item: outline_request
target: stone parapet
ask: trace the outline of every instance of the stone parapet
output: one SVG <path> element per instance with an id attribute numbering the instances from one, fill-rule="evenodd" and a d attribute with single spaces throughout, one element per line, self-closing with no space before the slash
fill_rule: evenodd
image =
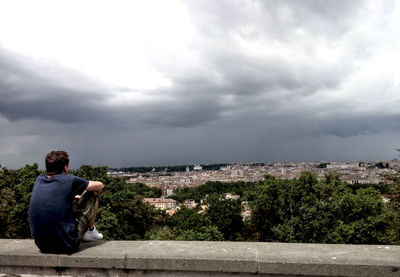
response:
<path id="1" fill-rule="evenodd" d="M 400 246 L 358 245 L 300 244 L 286 243 L 230 242 L 170 241 L 102 241 L 90 243 L 82 243 L 80 251 L 71 255 L 44 254 L 39 252 L 32 240 L 0 240 L 0 277 L 13 275 L 28 276 L 175 276 L 322 276 L 400 276 Z"/>

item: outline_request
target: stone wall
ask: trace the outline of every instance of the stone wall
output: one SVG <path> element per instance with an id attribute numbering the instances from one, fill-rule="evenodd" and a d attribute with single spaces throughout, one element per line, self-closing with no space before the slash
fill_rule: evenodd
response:
<path id="1" fill-rule="evenodd" d="M 0 240 L 0 277 L 9 276 L 160 276 L 293 276 L 400 276 L 400 246 L 302 244 L 241 242 L 145 241 L 103 241 L 91 243 L 82 243 L 80 251 L 71 255 L 44 254 L 39 252 L 32 240 Z"/>

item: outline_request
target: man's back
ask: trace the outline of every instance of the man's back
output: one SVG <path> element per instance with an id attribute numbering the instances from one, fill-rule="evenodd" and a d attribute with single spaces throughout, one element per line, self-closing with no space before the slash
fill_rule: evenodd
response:
<path id="1" fill-rule="evenodd" d="M 62 253 L 70 253 L 76 250 L 79 245 L 79 239 L 75 224 L 75 220 L 73 212 L 73 201 L 75 195 L 81 195 L 88 185 L 88 181 L 72 175 L 61 174 L 50 176 L 43 174 L 38 177 L 35 182 L 30 203 L 29 216 L 31 232 L 35 239 L 35 243 L 43 252 Z"/>

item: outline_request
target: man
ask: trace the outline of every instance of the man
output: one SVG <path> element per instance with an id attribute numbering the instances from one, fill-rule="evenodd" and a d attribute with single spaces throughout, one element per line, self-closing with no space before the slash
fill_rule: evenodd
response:
<path id="1" fill-rule="evenodd" d="M 98 194 L 103 190 L 103 183 L 96 181 L 89 181 L 69 174 L 69 155 L 64 151 L 52 151 L 45 157 L 46 169 L 46 173 L 37 177 L 33 188 L 29 211 L 30 228 L 36 244 L 41 251 L 47 253 L 64 253 L 71 254 L 77 250 L 81 240 L 88 241 L 92 241 L 104 238 L 96 229 L 94 223 L 98 207 Z M 74 198 L 78 202 L 74 210 Z"/>

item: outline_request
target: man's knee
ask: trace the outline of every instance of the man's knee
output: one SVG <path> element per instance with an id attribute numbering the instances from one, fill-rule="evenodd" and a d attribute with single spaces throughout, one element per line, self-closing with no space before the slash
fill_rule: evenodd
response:
<path id="1" fill-rule="evenodd" d="M 88 227 L 96 212 L 96 203 L 98 200 L 98 195 L 95 193 L 91 191 L 85 191 L 85 192 L 81 197 L 78 202 L 77 209 L 75 215 L 76 219 L 76 223 L 79 235 L 79 238 L 82 239 L 84 234 L 87 230 Z"/>
<path id="2" fill-rule="evenodd" d="M 80 208 L 90 206 L 94 206 L 97 200 L 98 200 L 98 196 L 95 192 L 91 191 L 85 191 L 82 195 L 78 202 L 78 207 Z"/>

